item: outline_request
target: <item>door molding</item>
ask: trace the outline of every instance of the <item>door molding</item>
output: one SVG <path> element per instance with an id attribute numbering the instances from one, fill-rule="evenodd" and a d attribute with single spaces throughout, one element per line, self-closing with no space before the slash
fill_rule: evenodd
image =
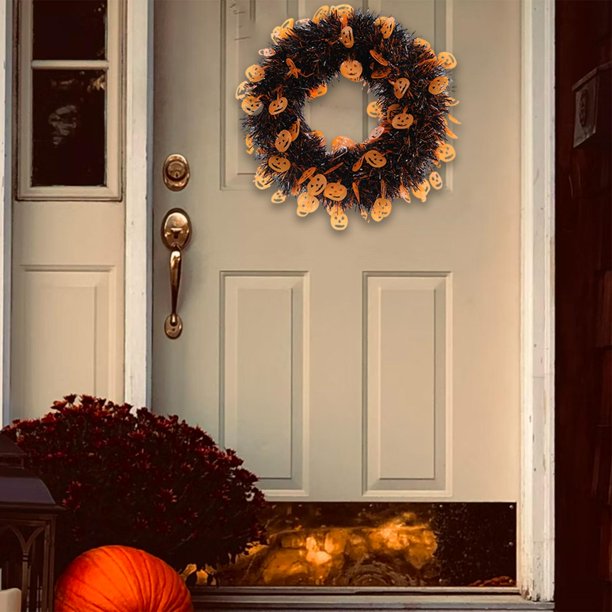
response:
<path id="1" fill-rule="evenodd" d="M 521 310 L 521 494 L 519 508 L 519 588 L 524 595 L 534 600 L 551 601 L 554 597 L 554 336 L 555 323 L 554 302 L 554 236 L 555 44 L 554 0 L 523 0 L 522 4 L 521 119 Z"/>
<path id="2" fill-rule="evenodd" d="M 0 363 L 0 425 L 8 424 L 10 417 L 9 405 L 10 397 L 10 344 L 11 260 L 12 244 L 11 239 L 12 217 L 12 119 L 13 97 L 12 79 L 13 53 L 13 14 L 11 2 L 0 2 L 0 59 L 0 151 L 0 188 L 2 192 L 2 204 L 0 208 Z"/>
<path id="3" fill-rule="evenodd" d="M 524 596 L 534 600 L 551 601 L 554 594 L 554 97 L 554 0 L 522 0 L 522 196 L 521 249 L 522 283 L 521 302 L 522 322 L 521 337 L 522 429 L 521 502 L 519 506 L 519 586 Z M 152 226 L 153 36 L 153 0 L 132 0 L 127 4 L 126 85 L 126 165 L 125 360 L 125 400 L 137 406 L 149 405 L 151 380 L 152 278 L 152 242 L 155 232 Z M 0 32 L 5 32 L 4 45 L 0 46 L 0 99 L 5 102 L 0 109 L 0 182 L 3 192 L 3 205 L 0 209 L 0 284 L 2 291 L 0 302 L 0 363 L 2 370 L 0 381 L 0 411 L 3 424 L 9 420 L 10 275 L 12 183 L 11 171 L 12 107 L 12 4 L 4 1 L 0 6 Z"/>
<path id="4" fill-rule="evenodd" d="M 130 0 L 126 5 L 126 39 L 124 47 L 126 84 L 125 159 L 125 210 L 125 331 L 124 400 L 136 407 L 150 406 L 152 343 L 152 256 L 153 225 L 153 92 L 154 78 L 153 61 L 154 55 L 153 0 Z"/>

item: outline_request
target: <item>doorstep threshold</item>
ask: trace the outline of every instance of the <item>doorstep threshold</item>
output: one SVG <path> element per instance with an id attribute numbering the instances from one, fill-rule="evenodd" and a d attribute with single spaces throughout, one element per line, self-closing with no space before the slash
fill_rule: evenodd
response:
<path id="1" fill-rule="evenodd" d="M 427 610 L 441 612 L 460 610 L 507 612 L 521 610 L 554 610 L 553 602 L 535 602 L 524 599 L 516 589 L 497 589 L 493 591 L 480 589 L 402 589 L 382 588 L 378 589 L 362 588 L 303 587 L 297 588 L 275 587 L 244 587 L 240 588 L 222 587 L 192 588 L 192 595 L 195 611 L 204 610 L 211 612 L 226 610 L 242 611 L 259 610 L 289 610 L 298 612 L 316 610 L 356 611 L 361 610 L 377 611 L 390 610 Z"/>

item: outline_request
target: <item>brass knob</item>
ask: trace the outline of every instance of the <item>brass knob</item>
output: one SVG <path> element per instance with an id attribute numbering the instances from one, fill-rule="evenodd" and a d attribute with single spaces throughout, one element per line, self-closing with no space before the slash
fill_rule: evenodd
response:
<path id="1" fill-rule="evenodd" d="M 163 167 L 163 179 L 167 188 L 173 191 L 180 191 L 186 187 L 190 178 L 190 170 L 189 165 L 185 157 L 179 154 L 171 154 L 165 159 Z"/>

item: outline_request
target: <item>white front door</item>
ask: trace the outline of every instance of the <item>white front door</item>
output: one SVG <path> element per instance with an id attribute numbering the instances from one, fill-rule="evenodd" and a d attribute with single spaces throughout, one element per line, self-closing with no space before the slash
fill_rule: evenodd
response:
<path id="1" fill-rule="evenodd" d="M 303 219 L 296 216 L 292 197 L 283 206 L 270 203 L 271 191 L 259 192 L 251 183 L 256 163 L 246 155 L 234 93 L 246 67 L 258 60 L 257 50 L 270 44 L 269 32 L 288 17 L 311 17 L 320 3 L 312 1 L 250 0 L 159 1 L 155 4 L 155 119 L 153 408 L 174 413 L 205 428 L 221 444 L 238 450 L 270 499 L 313 501 L 517 501 L 519 493 L 520 189 L 520 5 L 515 1 L 467 0 L 363 1 L 363 7 L 395 18 L 408 29 L 429 40 L 437 51 L 453 51 L 460 63 L 454 73 L 460 136 L 457 160 L 445 169 L 445 189 L 430 196 L 427 204 L 395 202 L 393 214 L 381 224 L 366 223 L 354 215 L 346 232 L 333 232 L 324 210 Z M 374 123 L 364 119 L 368 98 L 356 84 L 345 81 L 335 84 L 328 95 L 313 102 L 307 112 L 311 128 L 323 130 L 329 142 L 340 133 L 363 141 Z M 185 325 L 181 337 L 172 341 L 164 335 L 164 320 L 170 311 L 169 254 L 157 234 L 164 214 L 175 206 L 187 210 L 193 225 L 193 237 L 185 253 L 178 309 Z M 191 166 L 192 179 L 184 191 L 170 192 L 162 182 L 161 165 L 170 153 L 184 154 Z"/>

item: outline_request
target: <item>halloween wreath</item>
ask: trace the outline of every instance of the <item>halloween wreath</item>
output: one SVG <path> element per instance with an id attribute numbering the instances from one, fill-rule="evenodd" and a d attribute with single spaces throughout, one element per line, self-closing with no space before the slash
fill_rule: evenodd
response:
<path id="1" fill-rule="evenodd" d="M 400 197 L 410 203 L 411 195 L 424 203 L 430 190 L 442 188 L 442 179 L 436 167 L 455 158 L 455 149 L 446 139 L 457 138 L 448 123 L 460 124 L 447 110 L 458 101 L 448 95 L 449 79 L 447 72 L 458 64 L 449 52 L 435 53 L 428 42 L 409 33 L 392 18 L 354 10 L 350 5 L 320 7 L 312 19 L 288 20 L 272 31 L 273 46 L 259 51 L 262 61 L 245 69 L 247 80 L 239 84 L 236 95 L 246 116 L 243 122 L 247 151 L 262 161 L 254 177 L 255 186 L 264 190 L 277 183 L 271 202 L 281 204 L 290 195 L 297 196 L 297 214 L 303 217 L 315 211 L 322 204 L 329 212 L 332 228 L 343 231 L 348 225 L 347 209 L 356 208 L 363 219 L 379 222 L 391 213 L 393 198 Z M 328 152 L 323 134 L 307 125 L 303 113 L 305 101 L 324 95 L 329 82 L 339 74 L 350 80 L 367 86 L 377 99 L 368 105 L 367 114 L 380 120 L 365 142 L 357 143 L 345 136 L 335 137 Z"/>

